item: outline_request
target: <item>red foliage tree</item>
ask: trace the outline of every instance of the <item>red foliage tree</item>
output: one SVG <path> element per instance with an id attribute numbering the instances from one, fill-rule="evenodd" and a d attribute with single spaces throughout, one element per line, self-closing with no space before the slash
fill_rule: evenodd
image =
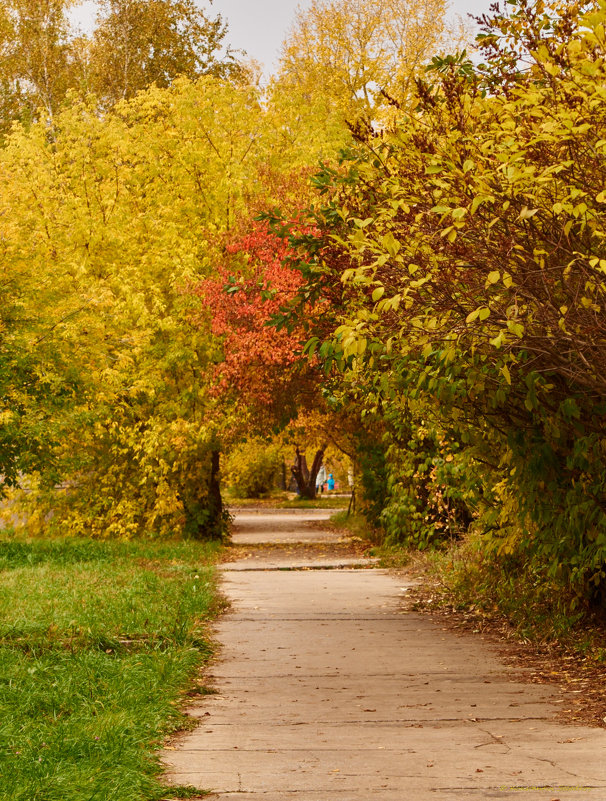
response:
<path id="1" fill-rule="evenodd" d="M 265 424 L 271 416 L 275 422 L 282 422 L 302 405 L 313 404 L 312 398 L 317 378 L 309 364 L 302 359 L 303 332 L 280 330 L 269 324 L 272 317 L 291 300 L 303 282 L 300 272 L 288 266 L 288 261 L 294 255 L 284 240 L 273 234 L 265 223 L 255 223 L 252 230 L 229 244 L 226 249 L 226 262 L 219 266 L 214 276 L 201 282 L 194 290 L 202 301 L 204 313 L 210 315 L 212 332 L 222 340 L 223 359 L 217 366 L 215 392 L 227 398 L 234 399 L 253 409 Z"/>
<path id="2" fill-rule="evenodd" d="M 318 403 L 317 391 L 319 374 L 302 354 L 304 331 L 289 331 L 270 325 L 270 321 L 294 296 L 303 283 L 301 273 L 287 264 L 294 254 L 284 240 L 272 233 L 265 223 L 256 223 L 253 230 L 230 243 L 226 249 L 226 262 L 217 269 L 216 275 L 201 282 L 193 291 L 202 299 L 203 315 L 210 316 L 212 333 L 222 340 L 223 358 L 216 368 L 214 392 L 219 396 L 252 409 L 257 426 L 265 429 L 286 423 L 302 409 L 311 408 Z M 306 456 L 297 449 L 295 463 L 291 470 L 303 497 L 315 498 L 317 474 L 322 463 L 324 447 L 316 453 L 311 470 L 307 469 Z"/>

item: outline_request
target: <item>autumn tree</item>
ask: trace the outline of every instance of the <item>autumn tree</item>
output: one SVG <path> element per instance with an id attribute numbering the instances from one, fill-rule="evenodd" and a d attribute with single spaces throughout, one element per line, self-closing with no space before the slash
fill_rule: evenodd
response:
<path id="1" fill-rule="evenodd" d="M 477 69 L 463 57 L 438 58 L 419 88 L 417 109 L 402 116 L 395 131 L 381 142 L 361 140 L 345 174 L 327 170 L 317 180 L 329 202 L 313 218 L 319 232 L 314 247 L 321 269 L 306 273 L 301 302 L 337 283 L 343 288 L 340 300 L 331 302 L 333 330 L 327 337 L 324 328 L 308 347 L 341 373 L 344 394 L 361 400 L 386 428 L 388 486 L 382 518 L 393 534 L 422 545 L 434 538 L 476 532 L 481 552 L 508 567 L 508 579 L 519 571 L 541 577 L 542 587 L 574 592 L 573 602 L 603 603 L 606 589 L 606 520 L 602 489 L 606 470 L 603 443 L 605 347 L 604 221 L 604 10 L 593 6 L 535 5 L 522 1 L 508 4 L 508 12 L 485 18 L 482 44 L 486 61 Z"/>
<path id="2" fill-rule="evenodd" d="M 226 263 L 218 265 L 215 275 L 206 279 L 197 286 L 195 291 L 203 301 L 204 315 L 210 314 L 212 331 L 222 340 L 224 355 L 216 369 L 217 390 L 223 394 L 232 391 L 248 405 L 254 405 L 261 416 L 265 410 L 271 417 L 283 412 L 287 417 L 293 396 L 293 383 L 296 379 L 291 368 L 301 359 L 300 336 L 267 326 L 267 322 L 290 298 L 300 285 L 300 274 L 282 263 L 290 256 L 286 245 L 267 230 L 265 225 L 256 223 L 253 231 L 237 238 L 226 246 Z"/>
<path id="3" fill-rule="evenodd" d="M 210 17 L 191 0 L 104 0 L 99 3 L 97 25 L 90 37 L 80 34 L 71 23 L 69 13 L 78 0 L 0 0 L 0 132 L 8 133 L 14 121 L 19 120 L 28 124 L 42 113 L 51 121 L 70 91 L 81 98 L 92 92 L 105 110 L 121 99 L 130 98 L 153 84 L 167 88 L 181 75 L 194 79 L 206 75 L 246 81 L 246 74 L 226 45 L 226 25 L 220 16 Z"/>
<path id="4" fill-rule="evenodd" d="M 319 163 L 336 163 L 339 151 L 352 145 L 352 136 L 344 118 L 336 109 L 330 97 L 318 91 L 311 95 L 304 90 L 300 84 L 283 75 L 279 75 L 271 81 L 267 91 L 267 111 L 273 132 L 274 146 L 269 155 L 269 165 L 276 165 L 282 184 L 284 173 L 289 169 L 293 171 L 296 179 L 300 176 L 302 170 L 308 170 L 310 178 Z"/>
<path id="5" fill-rule="evenodd" d="M 321 376 L 315 367 L 301 357 L 305 330 L 301 325 L 295 330 L 277 329 L 269 324 L 274 316 L 291 301 L 301 283 L 301 274 L 288 263 L 295 260 L 295 253 L 263 223 L 256 222 L 248 233 L 238 236 L 226 245 L 225 263 L 218 265 L 215 275 L 202 281 L 194 290 L 202 302 L 201 320 L 210 319 L 211 330 L 221 341 L 222 355 L 216 366 L 213 391 L 223 404 L 230 404 L 240 411 L 241 426 L 231 432 L 236 438 L 252 431 L 262 435 L 284 428 L 292 419 L 305 417 L 305 412 L 324 406 L 319 389 Z M 304 452 L 297 446 L 293 473 L 302 496 L 315 498 L 316 480 L 326 446 L 322 444 L 316 451 L 310 469 Z M 320 312 L 309 304 L 307 311 L 311 318 Z M 296 221 L 289 224 L 296 228 Z"/>
<path id="6" fill-rule="evenodd" d="M 224 410 L 210 391 L 210 377 L 218 346 L 208 326 L 191 326 L 195 300 L 186 288 L 211 272 L 217 255 L 214 239 L 245 203 L 245 190 L 254 183 L 264 115 L 253 91 L 206 76 L 195 83 L 180 78 L 170 89 L 152 88 L 101 117 L 93 100 L 67 107 L 57 115 L 53 140 L 43 122 L 13 133 L 0 154 L 4 278 L 14 288 L 16 315 L 7 315 L 5 366 L 13 365 L 16 351 L 46 391 L 28 399 L 25 410 L 33 432 L 36 421 L 48 435 L 48 457 L 28 469 L 29 526 L 48 525 L 44 510 L 53 509 L 53 523 L 73 532 L 130 536 L 146 531 L 164 533 L 183 531 L 195 536 L 218 536 L 224 529 L 218 481 L 222 432 L 228 424 Z M 11 424 L 18 422 L 17 398 L 22 380 L 16 366 L 11 366 L 4 395 Z M 56 490 L 64 482 L 69 491 Z"/>
<path id="7" fill-rule="evenodd" d="M 167 88 L 179 75 L 194 79 L 204 74 L 211 74 L 217 77 L 236 77 L 243 73 L 229 49 L 225 57 L 218 56 L 225 46 L 226 26 L 221 17 L 210 18 L 191 0 L 101 0 L 99 16 L 90 46 L 90 89 L 107 105 L 132 96 L 153 84 Z"/>
<path id="8" fill-rule="evenodd" d="M 294 26 L 283 46 L 278 79 L 308 102 L 329 104 L 334 111 L 353 122 L 359 116 L 373 120 L 385 102 L 384 92 L 400 100 L 407 96 L 414 78 L 440 47 L 445 28 L 446 4 L 444 0 L 417 0 L 411 2 L 396 0 L 313 0 L 308 9 L 298 11 Z"/>
<path id="9" fill-rule="evenodd" d="M 8 130 L 12 119 L 32 119 L 41 107 L 50 117 L 54 114 L 62 101 L 68 88 L 74 85 L 75 79 L 71 54 L 71 42 L 69 21 L 67 13 L 76 0 L 3 0 L 0 4 L 0 87 L 2 94 L 2 115 L 4 131 Z"/>

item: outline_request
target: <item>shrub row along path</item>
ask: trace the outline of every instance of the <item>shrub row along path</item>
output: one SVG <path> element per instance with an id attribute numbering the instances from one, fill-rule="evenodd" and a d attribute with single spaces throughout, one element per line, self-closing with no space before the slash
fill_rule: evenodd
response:
<path id="1" fill-rule="evenodd" d="M 211 789 L 221 801 L 423 801 L 427 799 L 532 799 L 570 801 L 606 798 L 606 730 L 557 723 L 557 689 L 524 681 L 521 670 L 503 665 L 492 646 L 477 635 L 450 632 L 437 620 L 411 609 L 405 598 L 412 582 L 393 572 L 379 569 L 317 523 L 329 513 L 246 511 L 237 515 L 234 549 L 242 558 L 223 565 L 223 588 L 233 606 L 215 628 L 220 650 L 207 681 L 216 691 L 189 710 L 200 726 L 177 740 L 165 755 L 171 783 Z"/>

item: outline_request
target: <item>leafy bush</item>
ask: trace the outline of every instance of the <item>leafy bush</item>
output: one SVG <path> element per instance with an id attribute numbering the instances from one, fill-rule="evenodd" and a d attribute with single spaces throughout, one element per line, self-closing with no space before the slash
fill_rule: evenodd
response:
<path id="1" fill-rule="evenodd" d="M 450 438 L 438 425 L 431 425 L 428 420 L 419 420 L 408 441 L 403 444 L 393 441 L 386 452 L 387 476 L 387 497 L 379 519 L 386 535 L 386 543 L 392 545 L 398 543 L 423 549 L 442 542 L 453 542 L 464 535 L 477 511 L 478 480 L 455 439 Z"/>
<path id="2" fill-rule="evenodd" d="M 260 437 L 254 437 L 246 441 L 236 448 L 228 457 L 226 464 L 226 479 L 228 487 L 239 497 L 246 498 L 259 498 L 278 486 L 283 467 L 283 459 L 278 445 L 269 443 Z"/>
<path id="3" fill-rule="evenodd" d="M 313 212 L 318 231 L 315 240 L 290 238 L 308 257 L 299 265 L 307 281 L 300 298 L 320 297 L 333 304 L 306 348 L 340 375 L 336 392 L 363 402 L 366 415 L 385 427 L 387 488 L 381 519 L 391 537 L 426 545 L 446 531 L 457 536 L 471 526 L 486 544 L 485 556 L 499 561 L 510 558 L 547 587 L 573 588 L 569 599 L 606 608 L 606 453 L 604 392 L 606 388 L 606 101 L 602 90 L 606 79 L 606 10 L 604 6 L 513 1 L 486 23 L 480 43 L 485 61 L 478 67 L 463 56 L 435 59 L 424 80 L 417 83 L 418 102 L 414 111 L 402 110 L 396 126 L 378 137 L 364 125 L 354 131 L 360 147 L 345 153 L 341 171 L 325 170 L 315 181 L 325 198 L 323 210 Z"/>

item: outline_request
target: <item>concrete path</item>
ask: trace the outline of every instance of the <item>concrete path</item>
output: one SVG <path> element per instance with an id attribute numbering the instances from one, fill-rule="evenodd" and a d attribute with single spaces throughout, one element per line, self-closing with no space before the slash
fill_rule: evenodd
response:
<path id="1" fill-rule="evenodd" d="M 451 633 L 426 616 L 410 611 L 406 604 L 407 582 L 386 570 L 343 567 L 329 570 L 330 554 L 324 554 L 316 564 L 308 549 L 298 549 L 297 542 L 319 541 L 318 551 L 328 550 L 336 535 L 318 530 L 318 515 L 247 514 L 238 517 L 235 542 L 242 544 L 242 560 L 225 565 L 223 587 L 233 606 L 215 628 L 221 651 L 206 682 L 217 691 L 188 711 L 201 722 L 198 728 L 180 739 L 175 750 L 164 753 L 171 782 L 213 790 L 220 801 L 406 801 L 527 798 L 536 801 L 606 801 L 606 730 L 561 725 L 555 721 L 557 689 L 522 682 L 516 669 L 505 667 L 481 637 Z M 271 544 L 279 540 L 284 551 L 281 562 Z M 356 567 L 373 567 L 354 556 Z M 341 553 L 334 562 L 342 566 Z"/>

